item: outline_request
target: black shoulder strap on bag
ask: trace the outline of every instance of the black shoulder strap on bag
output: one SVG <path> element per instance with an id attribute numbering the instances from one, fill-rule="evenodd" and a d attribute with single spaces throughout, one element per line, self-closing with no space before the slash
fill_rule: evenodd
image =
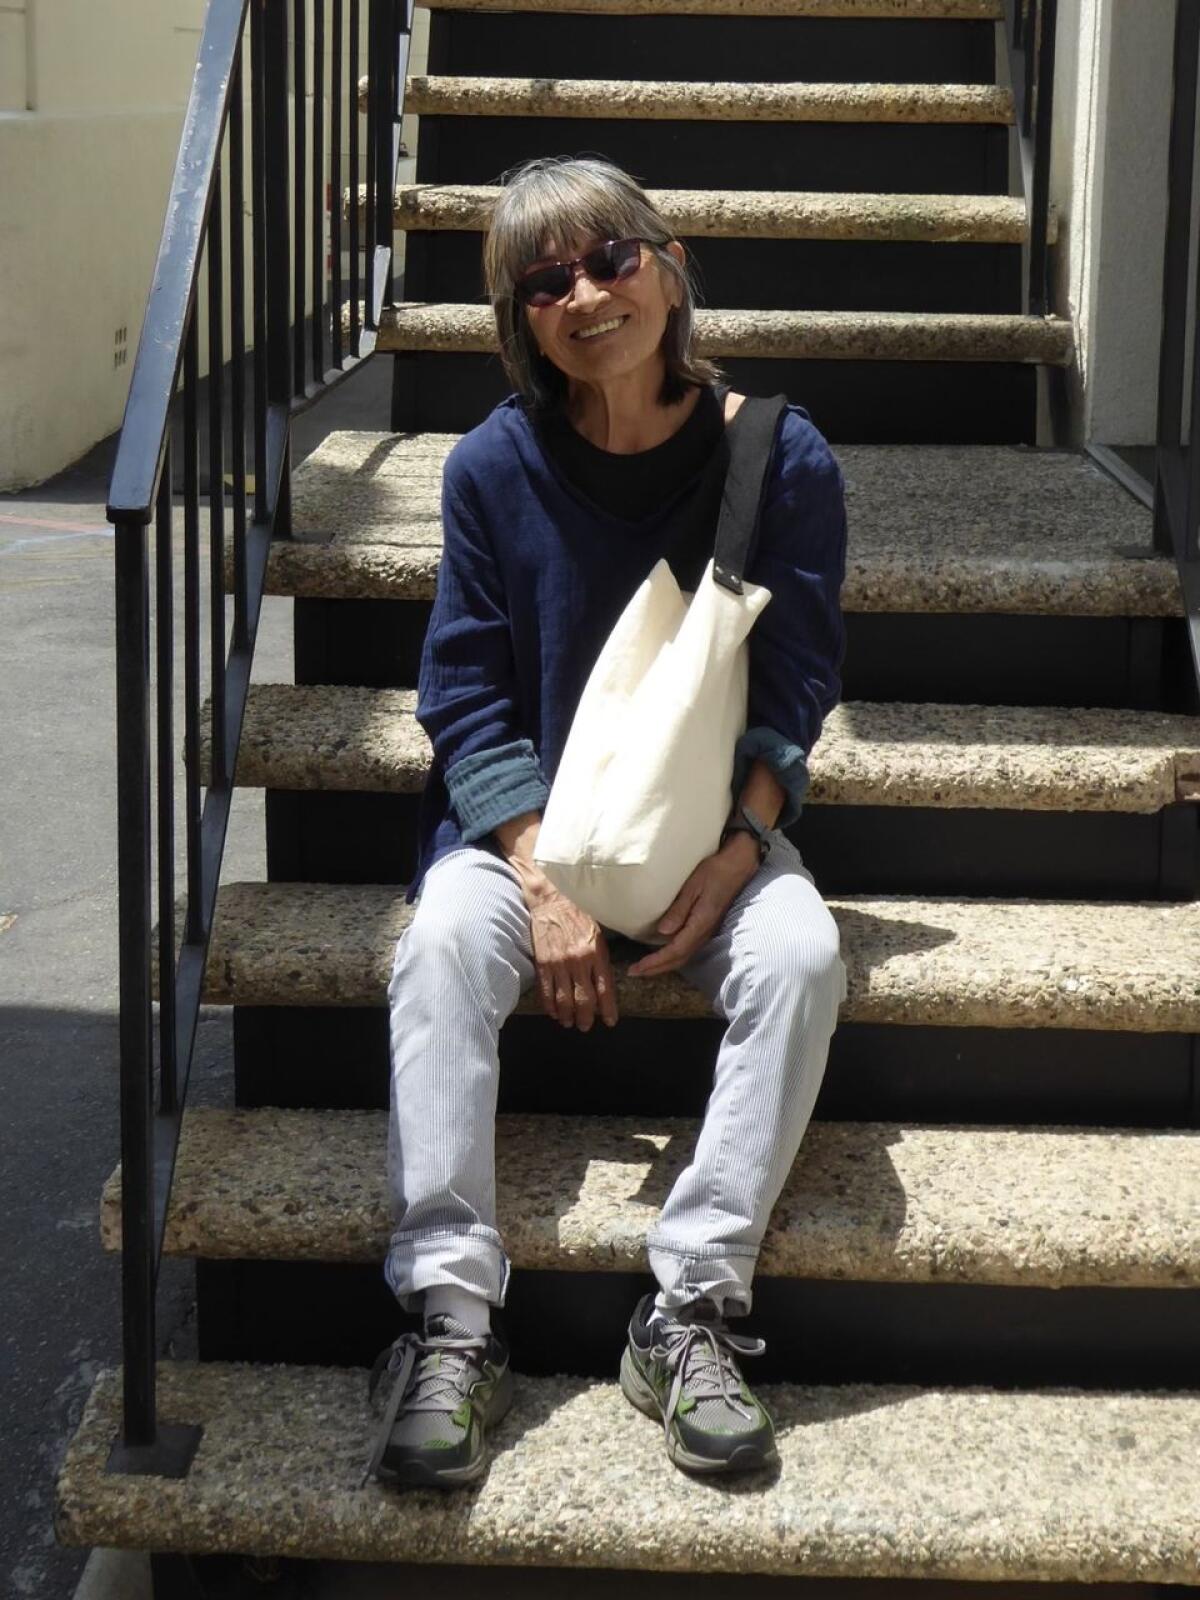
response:
<path id="1" fill-rule="evenodd" d="M 742 594 L 744 575 L 752 554 L 766 481 L 780 416 L 788 403 L 784 394 L 767 397 L 747 397 L 724 432 L 728 456 L 714 551 L 714 581 L 734 593 Z"/>

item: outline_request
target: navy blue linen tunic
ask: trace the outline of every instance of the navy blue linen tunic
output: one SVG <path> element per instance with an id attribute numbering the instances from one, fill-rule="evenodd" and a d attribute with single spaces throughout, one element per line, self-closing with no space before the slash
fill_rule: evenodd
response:
<path id="1" fill-rule="evenodd" d="M 604 642 L 627 603 L 660 558 L 667 558 L 683 589 L 693 589 L 713 548 L 718 487 L 711 470 L 700 470 L 652 514 L 631 522 L 602 509 L 567 479 L 521 397 L 513 394 L 456 444 L 445 463 L 442 499 L 444 542 L 436 594 L 421 656 L 416 716 L 433 746 L 433 764 L 420 806 L 417 871 L 405 895 L 413 903 L 433 862 L 466 841 L 498 849 L 491 830 L 526 811 L 543 810 L 580 696 Z M 761 756 L 787 792 L 779 827 L 796 820 L 807 783 L 807 757 L 839 693 L 844 634 L 838 598 L 845 568 L 846 522 L 843 475 L 830 447 L 803 407 L 789 404 L 780 420 L 755 548 L 745 576 L 773 593 L 751 631 L 747 729 L 738 743 L 730 799 L 739 795 L 753 759 Z"/>

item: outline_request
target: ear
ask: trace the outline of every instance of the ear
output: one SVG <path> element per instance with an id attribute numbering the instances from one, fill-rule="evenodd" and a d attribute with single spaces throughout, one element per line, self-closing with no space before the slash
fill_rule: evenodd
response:
<path id="1" fill-rule="evenodd" d="M 683 245 L 678 239 L 673 239 L 664 246 L 666 252 L 674 258 L 682 269 L 686 260 L 686 253 Z M 680 298 L 672 303 L 671 310 L 677 310 L 682 302 L 682 292 L 680 292 Z"/>

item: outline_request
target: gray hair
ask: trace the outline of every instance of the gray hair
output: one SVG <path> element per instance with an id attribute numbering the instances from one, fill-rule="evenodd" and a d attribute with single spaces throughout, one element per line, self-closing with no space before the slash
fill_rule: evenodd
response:
<path id="1" fill-rule="evenodd" d="M 601 156 L 533 158 L 504 174 L 483 247 L 484 279 L 496 321 L 501 357 L 510 380 L 537 412 L 552 410 L 566 401 L 567 377 L 540 351 L 513 286 L 518 275 L 543 253 L 545 241 L 552 237 L 561 249 L 567 241 L 582 237 L 641 238 L 653 253 L 660 271 L 681 286 L 681 304 L 669 312 L 662 342 L 666 370 L 658 402 L 664 406 L 679 402 L 690 387 L 711 385 L 723 376 L 719 367 L 693 354 L 696 289 L 688 255 L 682 267 L 664 247 L 675 237 L 636 179 Z"/>

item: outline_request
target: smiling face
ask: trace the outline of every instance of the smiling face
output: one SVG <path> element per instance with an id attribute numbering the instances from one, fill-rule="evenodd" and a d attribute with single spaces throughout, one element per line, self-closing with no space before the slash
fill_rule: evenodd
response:
<path id="1" fill-rule="evenodd" d="M 573 286 L 565 300 L 547 307 L 526 307 L 523 312 L 540 351 L 571 380 L 591 385 L 626 377 L 648 365 L 662 369 L 661 345 L 669 311 L 679 303 L 681 290 L 660 268 L 646 244 L 641 245 L 641 266 L 631 276 L 608 284 L 596 283 L 578 266 Z M 585 235 L 560 245 L 553 237 L 546 240 L 537 264 L 576 257 L 604 241 L 598 237 Z M 664 247 L 682 263 L 684 249 L 674 240 Z"/>

